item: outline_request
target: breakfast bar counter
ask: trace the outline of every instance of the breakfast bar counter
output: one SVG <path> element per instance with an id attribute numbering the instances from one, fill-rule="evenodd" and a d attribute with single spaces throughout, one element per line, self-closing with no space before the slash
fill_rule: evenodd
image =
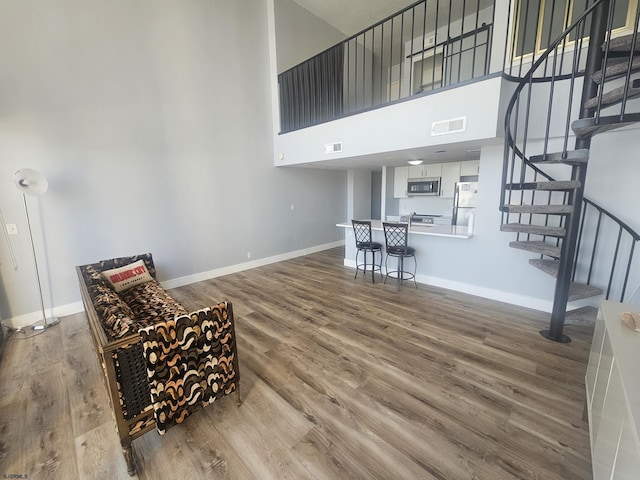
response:
<path id="1" fill-rule="evenodd" d="M 469 257 L 474 255 L 474 247 L 480 238 L 474 236 L 467 226 L 442 225 L 412 223 L 409 228 L 408 245 L 415 249 L 416 282 L 426 284 L 440 284 L 448 286 L 454 285 L 446 278 L 456 275 L 460 278 L 468 274 Z M 351 268 L 355 268 L 356 249 L 353 228 L 351 220 L 337 224 L 337 228 L 344 229 L 345 247 L 344 265 Z M 397 265 L 395 257 L 387 258 L 382 224 L 381 220 L 371 220 L 372 240 L 382 244 L 384 257 L 383 272 L 394 269 Z M 413 261 L 409 260 L 410 269 L 413 270 Z M 403 222 L 386 222 L 390 223 L 405 223 Z M 380 262 L 378 256 L 376 263 Z"/>
<path id="2" fill-rule="evenodd" d="M 470 238 L 472 235 L 466 226 L 463 227 L 451 225 L 414 224 L 411 224 L 409 230 L 410 237 L 413 235 L 420 235 L 446 237 L 465 239 Z M 370 220 L 371 222 L 372 231 L 378 231 L 382 232 L 382 220 Z M 353 228 L 351 222 L 338 223 L 336 227 L 340 227 L 349 229 Z M 390 224 L 395 222 L 386 222 Z"/>

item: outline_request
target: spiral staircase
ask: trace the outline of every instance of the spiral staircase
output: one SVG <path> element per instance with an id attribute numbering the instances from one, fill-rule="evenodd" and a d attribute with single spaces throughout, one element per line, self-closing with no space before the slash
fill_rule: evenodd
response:
<path id="1" fill-rule="evenodd" d="M 540 333 L 549 340 L 566 343 L 572 340 L 563 333 L 568 303 L 600 295 L 623 302 L 629 293 L 628 282 L 635 272 L 634 250 L 640 236 L 620 219 L 584 196 L 591 143 L 598 134 L 640 122 L 640 107 L 634 97 L 640 96 L 640 39 L 638 33 L 640 9 L 636 8 L 633 33 L 622 36 L 612 36 L 612 22 L 615 0 L 597 0 L 548 47 L 523 77 L 511 79 L 518 82 L 508 107 L 505 120 L 505 147 L 500 206 L 502 213 L 501 230 L 517 235 L 511 247 L 535 253 L 539 256 L 529 260 L 530 264 L 557 279 L 549 329 Z M 613 260 L 602 260 L 603 249 Z M 603 225 L 614 225 L 606 233 Z M 594 274 L 597 269 L 607 274 Z M 539 106 L 546 103 L 546 111 Z"/>

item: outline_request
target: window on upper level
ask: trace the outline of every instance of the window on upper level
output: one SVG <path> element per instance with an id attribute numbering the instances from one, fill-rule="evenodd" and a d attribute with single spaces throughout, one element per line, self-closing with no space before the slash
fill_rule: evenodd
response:
<path id="1" fill-rule="evenodd" d="M 521 57 L 535 53 L 537 57 L 594 2 L 587 0 L 518 0 L 516 3 L 514 41 L 514 57 Z M 637 0 L 610 0 L 613 7 L 613 15 L 612 28 L 613 32 L 632 29 Z M 588 36 L 589 23 L 582 35 Z M 576 35 L 568 38 L 570 42 L 575 40 Z"/>

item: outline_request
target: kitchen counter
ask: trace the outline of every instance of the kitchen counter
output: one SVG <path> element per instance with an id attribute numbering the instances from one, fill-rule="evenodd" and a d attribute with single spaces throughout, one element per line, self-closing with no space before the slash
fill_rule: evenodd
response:
<path id="1" fill-rule="evenodd" d="M 464 227 L 449 225 L 411 224 L 409 230 L 409 235 L 435 236 L 465 239 L 470 238 L 473 234 L 468 232 L 468 229 L 465 225 Z M 382 231 L 382 220 L 371 220 L 372 231 Z M 338 227 L 351 229 L 352 227 L 351 221 L 337 224 Z M 391 224 L 395 222 L 387 222 Z"/>

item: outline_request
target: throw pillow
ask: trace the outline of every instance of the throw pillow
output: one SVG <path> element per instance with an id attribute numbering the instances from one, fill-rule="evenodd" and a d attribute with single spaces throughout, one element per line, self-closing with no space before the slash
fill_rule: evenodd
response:
<path id="1" fill-rule="evenodd" d="M 121 292 L 129 288 L 151 281 L 152 277 L 147 270 L 143 260 L 138 261 L 121 267 L 103 271 L 102 273 L 104 276 L 113 287 L 116 292 Z"/>

